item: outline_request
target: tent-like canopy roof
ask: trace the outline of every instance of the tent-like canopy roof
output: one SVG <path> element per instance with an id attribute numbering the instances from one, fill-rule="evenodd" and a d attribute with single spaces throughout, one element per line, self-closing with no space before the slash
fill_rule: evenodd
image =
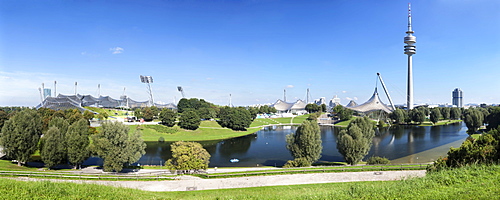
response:
<path id="1" fill-rule="evenodd" d="M 274 107 L 277 111 L 286 112 L 284 111 L 299 110 L 305 110 L 306 105 L 307 105 L 304 101 L 300 100 L 295 101 L 297 102 L 292 103 L 288 103 L 278 99 L 275 103 L 270 106 Z"/>
<path id="2" fill-rule="evenodd" d="M 381 110 L 388 113 L 391 113 L 393 110 L 386 105 L 381 101 L 377 91 L 377 88 L 375 88 L 375 91 L 371 98 L 366 102 L 360 105 L 352 107 L 347 106 L 347 108 L 351 109 L 356 111 L 365 113 L 374 111 Z"/>
<path id="3" fill-rule="evenodd" d="M 140 107 L 144 107 L 148 105 L 148 101 L 136 101 L 124 96 L 119 99 L 114 99 L 108 96 L 101 96 L 97 98 L 90 95 L 82 95 L 78 94 L 74 95 L 64 95 L 60 94 L 56 97 L 47 97 L 37 108 L 43 107 L 46 108 L 50 108 L 56 110 L 73 109 L 86 110 L 82 107 L 91 106 L 109 108 L 126 107 L 135 108 Z M 163 108 L 176 109 L 176 105 L 172 103 L 166 104 L 158 104 L 156 103 L 153 105 L 159 108 Z"/>

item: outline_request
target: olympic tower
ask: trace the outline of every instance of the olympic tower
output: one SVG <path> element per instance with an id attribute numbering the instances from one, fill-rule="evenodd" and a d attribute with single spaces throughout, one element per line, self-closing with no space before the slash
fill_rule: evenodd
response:
<path id="1" fill-rule="evenodd" d="M 413 86 L 412 65 L 412 55 L 417 53 L 416 52 L 416 46 L 413 44 L 416 43 L 416 37 L 412 35 L 415 32 L 412 30 L 411 19 L 411 4 L 408 4 L 408 30 L 406 31 L 407 35 L 404 38 L 404 43 L 406 44 L 404 47 L 404 54 L 408 54 L 408 82 L 407 87 L 408 85 L 407 92 L 407 106 L 408 110 L 414 109 L 413 108 Z"/>

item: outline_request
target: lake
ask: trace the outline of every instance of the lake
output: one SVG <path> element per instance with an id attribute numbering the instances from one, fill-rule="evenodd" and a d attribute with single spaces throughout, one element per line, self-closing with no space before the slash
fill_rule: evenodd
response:
<path id="1" fill-rule="evenodd" d="M 376 136 L 373 140 L 373 145 L 368 155 L 364 160 L 372 155 L 389 158 L 393 163 L 421 163 L 433 161 L 440 156 L 444 156 L 451 146 L 458 147 L 467 137 L 466 128 L 464 123 L 456 123 L 450 125 L 430 127 L 428 126 L 394 126 L 390 128 L 377 129 Z M 297 126 L 269 126 L 253 134 L 241 137 L 224 140 L 200 142 L 211 155 L 209 167 L 244 167 L 267 166 L 281 166 L 288 160 L 293 159 L 286 147 L 286 135 L 296 131 Z M 336 148 L 336 138 L 335 133 L 341 129 L 330 126 L 321 126 L 321 135 L 323 143 L 323 149 L 322 156 L 318 162 L 338 162 L 343 161 L 343 158 L 338 152 Z M 170 143 L 147 142 L 146 154 L 138 161 L 141 165 L 163 165 L 166 160 L 171 158 Z M 232 163 L 228 160 L 235 158 L 241 160 L 237 163 Z"/>

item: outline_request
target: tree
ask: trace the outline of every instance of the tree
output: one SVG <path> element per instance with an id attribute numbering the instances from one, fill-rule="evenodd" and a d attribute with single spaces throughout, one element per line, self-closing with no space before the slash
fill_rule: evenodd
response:
<path id="1" fill-rule="evenodd" d="M 406 116 L 406 111 L 403 110 L 398 108 L 399 109 L 397 109 L 393 112 L 391 113 L 389 117 L 397 124 L 401 124 L 401 123 L 405 122 Z"/>
<path id="2" fill-rule="evenodd" d="M 197 112 L 200 118 L 203 119 L 208 120 L 216 117 L 216 113 L 214 109 L 212 108 L 199 108 Z"/>
<path id="3" fill-rule="evenodd" d="M 147 121 L 152 121 L 154 117 L 154 115 L 153 110 L 149 107 L 145 107 L 147 108 L 144 108 L 142 112 L 144 120 Z"/>
<path id="4" fill-rule="evenodd" d="M 185 111 L 181 116 L 178 123 L 179 127 L 184 128 L 182 129 L 194 130 L 198 129 L 199 125 L 200 125 L 201 121 L 197 113 L 193 111 L 189 110 L 187 111 Z"/>
<path id="5" fill-rule="evenodd" d="M 249 111 L 242 107 L 233 108 L 231 107 L 222 107 L 219 116 L 219 124 L 223 127 L 229 128 L 233 130 L 240 130 L 244 131 L 245 129 L 249 127 L 253 120 L 253 118 L 250 113 Z"/>
<path id="6" fill-rule="evenodd" d="M 352 165 L 356 164 L 364 158 L 368 153 L 370 149 L 372 144 L 372 140 L 375 134 L 374 125 L 366 116 L 361 118 L 357 118 L 351 121 L 346 129 L 342 130 L 338 135 L 337 140 L 337 148 L 339 153 L 343 155 L 344 159 L 348 164 Z"/>
<path id="7" fill-rule="evenodd" d="M 160 112 L 159 119 L 161 120 L 162 124 L 167 126 L 169 127 L 173 127 L 175 124 L 175 122 L 177 115 L 173 110 L 168 109 L 164 109 Z"/>
<path id="8" fill-rule="evenodd" d="M 443 107 L 439 110 L 441 110 L 441 113 L 443 117 L 445 120 L 449 120 L 450 118 L 450 108 L 448 107 Z"/>
<path id="9" fill-rule="evenodd" d="M 318 105 L 314 104 L 308 104 L 305 106 L 305 110 L 310 113 L 318 112 L 320 109 L 320 107 Z"/>
<path id="10" fill-rule="evenodd" d="M 165 166 L 169 169 L 178 171 L 181 173 L 186 173 L 197 172 L 202 169 L 205 170 L 208 168 L 209 160 L 211 156 L 202 146 L 201 144 L 194 142 L 189 142 L 179 141 L 171 144 L 172 158 L 165 161 Z"/>
<path id="11" fill-rule="evenodd" d="M 94 118 L 94 113 L 88 110 L 85 110 L 83 114 L 83 118 L 87 120 L 88 122 L 89 124 L 90 122 L 90 120 Z"/>
<path id="12" fill-rule="evenodd" d="M 432 123 L 436 124 L 439 120 L 441 117 L 440 111 L 435 109 L 433 109 L 430 114 L 430 119 Z"/>
<path id="13" fill-rule="evenodd" d="M 333 110 L 341 121 L 343 121 L 351 119 L 353 114 L 353 110 L 346 108 L 341 105 L 336 105 Z"/>
<path id="14" fill-rule="evenodd" d="M 125 164 L 130 164 L 139 160 L 141 156 L 145 154 L 146 145 L 140 137 L 140 130 L 129 134 L 129 127 L 119 122 L 104 122 L 102 125 L 102 131 L 92 137 L 92 149 L 99 157 L 103 159 L 103 163 L 104 171 L 111 171 L 120 172 Z"/>
<path id="15" fill-rule="evenodd" d="M 321 157 L 322 147 L 322 143 L 319 125 L 314 121 L 309 120 L 305 120 L 297 129 L 295 133 L 288 134 L 286 137 L 287 144 L 287 148 L 295 159 L 301 159 L 305 160 L 304 164 L 310 165 Z M 304 167 L 302 166 L 296 166 L 299 167 Z"/>
<path id="16" fill-rule="evenodd" d="M 62 164 L 66 157 L 65 134 L 59 128 L 55 126 L 51 126 L 48 131 L 44 134 L 43 141 L 44 144 L 41 150 L 40 155 L 42 160 L 47 168 L 52 168 L 58 164 Z"/>
<path id="17" fill-rule="evenodd" d="M 138 118 L 137 119 L 143 118 L 143 113 L 141 109 L 140 108 L 136 108 L 134 111 L 134 116 Z"/>
<path id="18" fill-rule="evenodd" d="M 467 132 L 470 135 L 476 133 L 479 128 L 483 125 L 483 114 L 479 111 L 475 109 L 469 109 L 465 112 L 464 121 L 468 129 Z"/>
<path id="19" fill-rule="evenodd" d="M 37 146 L 42 132 L 42 123 L 40 115 L 38 114 L 36 110 L 26 109 L 16 114 L 10 119 L 5 122 L 0 136 L 0 144 L 3 148 L 3 152 L 9 157 L 18 160 L 18 165 L 21 166 L 21 163 L 25 163 L 30 159 L 32 154 L 37 150 Z"/>
<path id="20" fill-rule="evenodd" d="M 90 151 L 89 146 L 90 142 L 89 137 L 89 130 L 88 121 L 85 119 L 81 119 L 69 126 L 66 136 L 67 140 L 67 155 L 69 163 L 73 165 L 75 169 L 80 168 L 80 166 L 90 155 Z"/>
<path id="21" fill-rule="evenodd" d="M 492 130 L 498 128 L 500 125 L 500 107 L 493 107 L 495 108 L 491 108 L 490 112 L 484 111 L 486 109 L 482 109 L 483 111 L 481 112 L 485 113 L 488 113 L 487 118 L 487 130 Z M 479 110 L 481 110 L 480 108 Z"/>
<path id="22" fill-rule="evenodd" d="M 326 104 L 322 104 L 318 107 L 320 108 L 320 112 L 326 112 L 327 111 L 327 107 Z"/>
<path id="23" fill-rule="evenodd" d="M 425 121 L 425 115 L 424 111 L 423 111 L 419 109 L 412 109 L 410 112 L 410 116 L 412 121 L 419 123 L 421 123 Z"/>
<path id="24" fill-rule="evenodd" d="M 454 107 L 450 109 L 450 119 L 455 120 L 460 119 L 461 117 L 461 109 L 457 107 Z"/>
<path id="25" fill-rule="evenodd" d="M 8 115 L 5 111 L 1 110 L 0 111 L 0 131 L 3 126 L 4 124 L 4 122 L 8 120 Z"/>

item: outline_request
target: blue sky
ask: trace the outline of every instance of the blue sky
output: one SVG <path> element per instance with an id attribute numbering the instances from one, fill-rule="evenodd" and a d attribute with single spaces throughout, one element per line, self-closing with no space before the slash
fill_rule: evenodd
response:
<path id="1" fill-rule="evenodd" d="M 101 86 L 100 94 L 118 98 L 124 93 L 133 99 L 143 101 L 148 99 L 145 85 L 140 82 L 139 75 L 151 75 L 155 81 L 152 85 L 155 101 L 169 103 L 182 98 L 176 86 L 182 86 L 188 98 L 201 98 L 219 105 L 227 105 L 231 93 L 233 105 L 246 105 L 270 103 L 283 98 L 283 90 L 287 89 L 287 102 L 305 98 L 308 87 L 312 98 L 326 97 L 327 101 L 337 94 L 344 106 L 352 99 L 361 104 L 370 98 L 376 85 L 376 73 L 380 72 L 396 104 L 405 104 L 407 57 L 403 52 L 403 40 L 407 26 L 407 3 L 412 2 L 413 29 L 417 38 L 417 52 L 413 60 L 415 104 L 451 103 L 451 92 L 458 87 L 464 91 L 464 103 L 500 103 L 500 36 L 500 0 L 430 0 L 408 1 L 393 0 L 375 1 L 371 0 L 359 1 L 344 0 L 326 1 L 247 1 L 227 0 L 205 1 L 200 0 L 178 1 L 171 0 L 159 1 L 24 1 L 0 0 L 0 106 L 35 106 L 41 102 L 38 89 L 44 82 L 46 88 L 53 88 L 57 80 L 57 93 L 74 95 L 74 83 L 78 82 L 78 93 L 98 95 L 97 85 Z M 382 100 L 388 103 L 380 87 Z"/>

